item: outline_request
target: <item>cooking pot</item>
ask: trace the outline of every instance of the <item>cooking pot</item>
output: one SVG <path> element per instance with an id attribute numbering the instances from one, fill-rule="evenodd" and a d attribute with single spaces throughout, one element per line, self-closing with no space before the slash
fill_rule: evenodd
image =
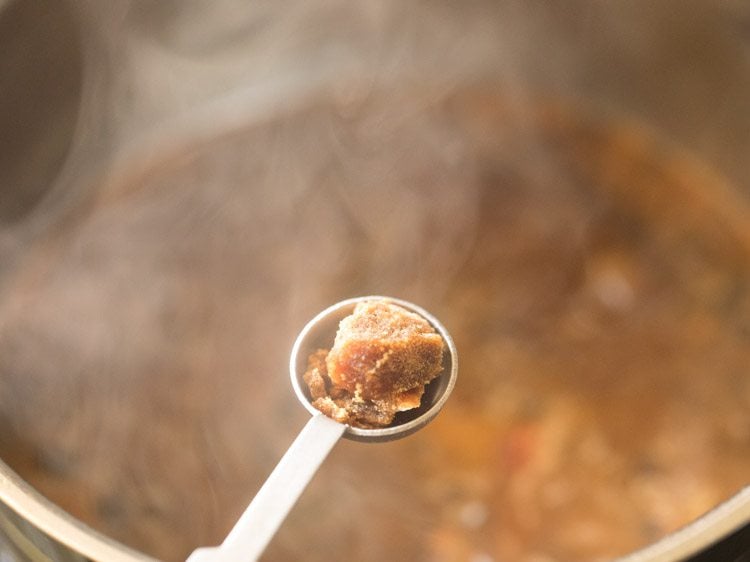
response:
<path id="1" fill-rule="evenodd" d="M 421 304 L 448 325 L 462 357 L 460 382 L 441 416 L 418 434 L 392 444 L 340 443 L 268 549 L 268 559 L 595 560 L 743 559 L 748 549 L 750 441 L 750 213 L 748 207 L 750 56 L 747 9 L 741 2 L 598 3 L 580 0 L 557 7 L 523 2 L 360 6 L 288 2 L 250 9 L 242 2 L 83 2 L 41 7 L 21 0 L 0 4 L 3 99 L 0 319 L 1 543 L 10 559 L 97 560 L 184 559 L 195 547 L 219 543 L 305 421 L 284 371 L 293 339 L 306 320 L 333 302 L 358 294 L 390 294 Z"/>

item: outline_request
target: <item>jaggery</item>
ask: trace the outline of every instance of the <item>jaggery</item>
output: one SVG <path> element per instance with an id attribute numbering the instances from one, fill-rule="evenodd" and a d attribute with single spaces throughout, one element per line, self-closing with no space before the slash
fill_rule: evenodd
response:
<path id="1" fill-rule="evenodd" d="M 313 406 L 336 421 L 363 428 L 374 428 L 389 426 L 397 413 L 419 407 L 425 386 L 441 372 L 444 347 L 443 339 L 424 318 L 384 299 L 359 302 L 352 313 L 341 321 L 331 350 L 319 349 L 308 357 L 308 370 L 303 377 L 310 390 Z"/>

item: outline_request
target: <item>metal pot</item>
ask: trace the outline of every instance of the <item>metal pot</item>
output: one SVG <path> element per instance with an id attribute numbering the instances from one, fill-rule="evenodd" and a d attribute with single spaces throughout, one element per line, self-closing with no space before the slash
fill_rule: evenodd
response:
<path id="1" fill-rule="evenodd" d="M 455 559 L 559 559 L 604 556 L 590 530 L 604 528 L 624 562 L 740 557 L 747 551 L 750 495 L 746 489 L 676 532 L 727 491 L 695 492 L 717 448 L 727 454 L 727 490 L 737 491 L 747 480 L 745 415 L 709 382 L 696 381 L 693 363 L 715 363 L 714 381 L 732 381 L 738 402 L 748 390 L 741 339 L 747 336 L 749 110 L 750 71 L 744 6 L 662 1 L 647 7 L 577 1 L 562 7 L 535 7 L 519 2 L 361 8 L 347 5 L 247 8 L 229 0 L 207 7 L 179 2 L 76 3 L 42 8 L 23 1 L 0 3 L 4 60 L 3 119 L 6 143 L 0 177 L 5 202 L 0 219 L 3 459 L 0 471 L 2 545 L 18 559 L 148 560 L 106 535 L 160 557 L 177 557 L 217 539 L 257 488 L 305 418 L 278 367 L 303 320 L 330 303 L 355 293 L 394 293 L 424 304 L 447 322 L 468 362 L 453 402 L 426 433 L 378 450 L 346 445 L 333 457 L 269 553 L 274 559 L 331 556 L 319 545 L 331 542 L 341 556 Z M 573 507 L 590 496 L 565 484 L 581 460 L 590 480 L 608 483 L 601 501 L 622 520 L 596 527 L 600 504 L 579 518 Z M 614 505 L 644 500 L 644 529 L 618 544 L 613 533 L 639 524 Z M 578 541 L 574 547 L 533 521 L 553 514 Z M 707 411 L 728 411 L 726 431 L 704 429 Z M 24 480 L 93 528 L 54 506 Z M 549 551 L 527 551 L 517 536 Z M 653 544 L 633 553 L 635 536 Z M 683 422 L 686 441 L 673 440 Z M 662 425 L 633 439 L 649 423 Z M 695 503 L 678 499 L 694 491 Z"/>

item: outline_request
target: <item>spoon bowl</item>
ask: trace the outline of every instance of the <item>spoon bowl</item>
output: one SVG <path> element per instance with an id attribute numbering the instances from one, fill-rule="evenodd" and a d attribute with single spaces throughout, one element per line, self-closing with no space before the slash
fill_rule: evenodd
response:
<path id="1" fill-rule="evenodd" d="M 347 425 L 342 437 L 353 440 L 368 442 L 380 442 L 398 439 L 409 435 L 422 428 L 434 418 L 442 408 L 455 385 L 458 372 L 457 352 L 453 341 L 447 330 L 438 319 L 422 308 L 410 302 L 389 297 L 377 296 L 364 296 L 341 301 L 324 310 L 313 318 L 301 331 L 293 346 L 290 358 L 290 374 L 293 387 L 298 398 L 305 408 L 314 415 L 320 415 L 319 411 L 312 405 L 310 393 L 303 379 L 307 366 L 308 357 L 318 349 L 332 347 L 340 321 L 352 313 L 358 303 L 377 300 L 397 305 L 424 318 L 442 338 L 445 344 L 442 372 L 426 386 L 421 405 L 415 409 L 399 413 L 392 424 L 384 428 L 366 429 Z"/>

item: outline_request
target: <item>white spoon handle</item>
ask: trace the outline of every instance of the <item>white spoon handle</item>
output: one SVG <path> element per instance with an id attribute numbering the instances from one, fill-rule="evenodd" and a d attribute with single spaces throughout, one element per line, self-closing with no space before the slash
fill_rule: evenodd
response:
<path id="1" fill-rule="evenodd" d="M 188 562 L 246 562 L 255 561 L 260 556 L 315 473 L 347 427 L 321 414 L 317 414 L 310 419 L 280 461 L 221 545 L 217 547 L 199 548 L 188 557 Z"/>

